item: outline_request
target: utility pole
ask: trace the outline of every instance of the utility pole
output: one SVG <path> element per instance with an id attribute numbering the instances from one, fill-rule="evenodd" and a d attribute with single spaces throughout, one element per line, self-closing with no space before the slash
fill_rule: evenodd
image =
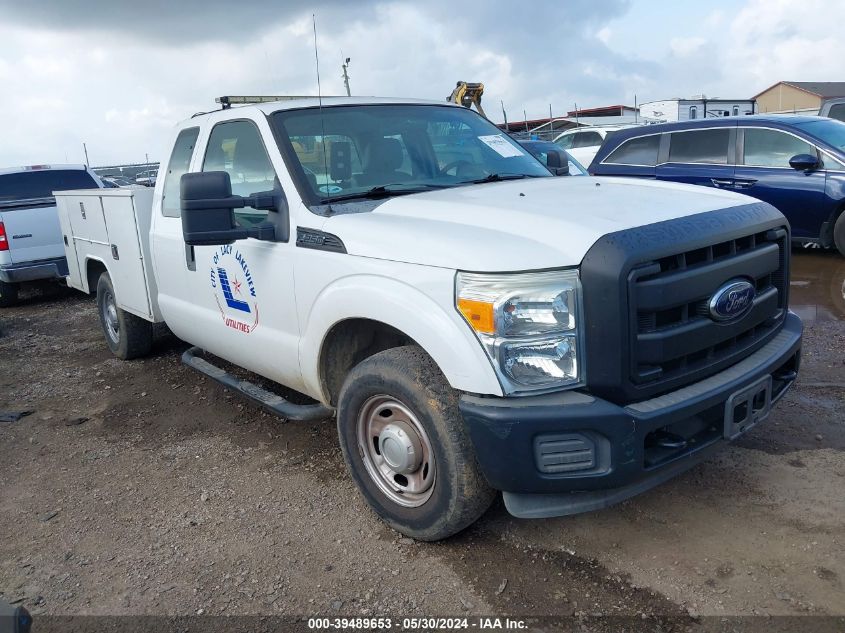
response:
<path id="1" fill-rule="evenodd" d="M 343 78 L 347 95 L 347 96 L 351 96 L 351 93 L 349 83 L 349 78 L 347 70 L 350 62 L 351 58 L 347 57 L 342 65 L 343 74 Z"/>
<path id="2" fill-rule="evenodd" d="M 146 164 L 149 165 L 149 160 L 148 153 L 145 153 L 145 156 Z"/>
<path id="3" fill-rule="evenodd" d="M 85 157 L 85 161 L 86 167 L 90 167 L 89 161 L 86 144 L 87 143 L 83 142 L 83 148 Z"/>
<path id="4" fill-rule="evenodd" d="M 504 124 L 506 131 L 509 131 L 508 126 L 507 115 L 504 107 L 503 100 L 500 100 L 502 110 L 504 119 Z"/>
<path id="5" fill-rule="evenodd" d="M 524 109 L 524 117 L 526 134 L 527 134 L 529 139 L 530 139 L 530 135 L 526 111 Z"/>
<path id="6" fill-rule="evenodd" d="M 549 104 L 549 110 L 550 116 L 549 121 L 551 134 L 552 138 L 554 136 L 553 121 L 552 106 L 553 105 Z"/>

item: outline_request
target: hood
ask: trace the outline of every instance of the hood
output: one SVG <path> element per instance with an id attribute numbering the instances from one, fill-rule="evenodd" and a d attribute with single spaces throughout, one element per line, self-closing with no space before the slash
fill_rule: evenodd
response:
<path id="1" fill-rule="evenodd" d="M 605 234 L 685 216 L 756 202 L 746 196 L 697 186 L 625 178 L 549 177 L 474 185 L 394 197 L 368 212 L 336 215 L 325 220 L 323 230 L 338 236 L 352 255 L 477 272 L 508 272 L 578 265 L 590 247 Z"/>

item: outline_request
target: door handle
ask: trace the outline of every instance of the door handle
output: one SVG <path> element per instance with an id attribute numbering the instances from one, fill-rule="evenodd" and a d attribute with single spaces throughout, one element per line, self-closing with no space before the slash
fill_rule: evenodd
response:
<path id="1" fill-rule="evenodd" d="M 734 182 L 732 179 L 726 179 L 712 178 L 711 181 L 714 186 L 720 188 L 729 187 L 733 186 Z"/>
<path id="2" fill-rule="evenodd" d="M 738 189 L 744 189 L 752 187 L 757 181 L 756 179 L 734 179 L 734 187 Z"/>

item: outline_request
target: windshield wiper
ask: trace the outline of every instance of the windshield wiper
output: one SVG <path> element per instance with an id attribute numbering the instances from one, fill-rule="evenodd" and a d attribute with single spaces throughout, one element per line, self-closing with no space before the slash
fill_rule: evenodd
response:
<path id="1" fill-rule="evenodd" d="M 391 184 L 377 186 L 365 191 L 334 196 L 323 198 L 322 202 L 326 204 L 345 200 L 362 199 L 375 199 L 399 195 L 403 195 L 423 192 L 438 189 L 446 188 L 448 185 L 427 184 L 395 183 Z"/>
<path id="2" fill-rule="evenodd" d="M 528 178 L 532 178 L 545 177 L 540 175 L 508 173 L 492 173 L 482 178 L 459 182 L 458 184 L 479 184 L 491 182 L 495 182 Z"/>

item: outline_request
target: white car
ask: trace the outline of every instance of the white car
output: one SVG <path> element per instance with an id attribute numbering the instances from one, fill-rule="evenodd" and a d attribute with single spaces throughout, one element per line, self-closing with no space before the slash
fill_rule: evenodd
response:
<path id="1" fill-rule="evenodd" d="M 83 165 L 34 165 L 22 167 L 0 169 L 0 307 L 9 307 L 17 302 L 19 288 L 22 283 L 47 279 L 64 278 L 68 273 L 61 233 L 54 195 L 54 191 L 61 190 L 87 189 L 103 186 L 98 176 Z"/>
<path id="2" fill-rule="evenodd" d="M 570 153 L 581 164 L 588 168 L 606 138 L 616 131 L 636 126 L 629 124 L 620 124 L 605 126 L 587 126 L 573 128 L 562 133 L 554 138 L 553 142 Z"/>
<path id="3" fill-rule="evenodd" d="M 162 322 L 191 346 L 183 356 L 184 363 L 285 418 L 312 421 L 336 416 L 339 442 L 349 473 L 370 507 L 396 530 L 423 541 L 449 537 L 478 519 L 501 490 L 508 510 L 519 517 L 554 516 L 597 509 L 642 492 L 694 465 L 719 446 L 761 422 L 797 377 L 802 322 L 788 311 L 789 224 L 772 206 L 735 193 L 676 184 L 614 178 L 558 177 L 488 120 L 462 106 L 402 99 L 324 98 L 235 107 L 197 116 L 178 125 L 155 191 L 119 189 L 62 194 L 59 198 L 72 286 L 95 294 L 106 343 L 119 358 L 141 357 L 150 350 L 153 322 Z M 294 403 L 212 363 L 217 357 L 310 397 Z"/>
<path id="4" fill-rule="evenodd" d="M 157 179 L 158 170 L 149 170 L 138 173 L 135 178 L 135 184 L 151 187 L 155 186 Z"/>

